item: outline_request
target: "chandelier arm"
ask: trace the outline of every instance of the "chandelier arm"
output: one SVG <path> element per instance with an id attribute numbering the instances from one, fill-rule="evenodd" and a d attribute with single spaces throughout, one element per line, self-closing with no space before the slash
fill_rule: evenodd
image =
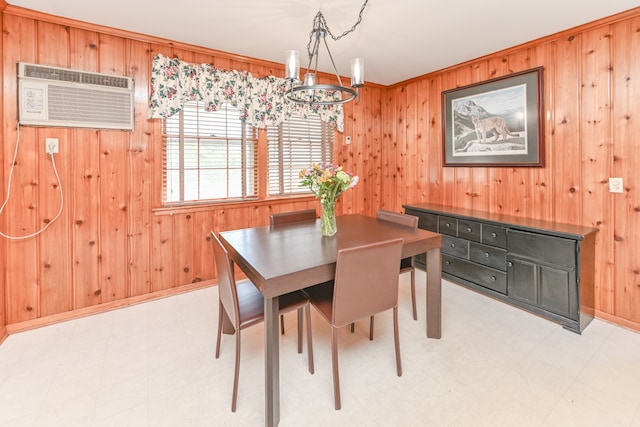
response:
<path id="1" fill-rule="evenodd" d="M 333 58 L 331 52 L 327 43 L 326 38 L 322 38 L 324 39 L 324 43 L 327 50 L 328 55 L 338 80 L 339 86 L 343 86 L 340 75 L 338 71 Z"/>
<path id="2" fill-rule="evenodd" d="M 307 72 L 308 72 L 313 69 L 316 74 L 318 66 L 317 65 L 319 53 L 319 49 L 320 41 L 318 37 L 316 37 L 315 40 L 313 47 L 313 52 L 310 48 L 311 40 L 310 40 L 308 48 L 309 61 L 308 63 Z M 314 57 L 315 59 L 315 66 L 313 63 Z"/>

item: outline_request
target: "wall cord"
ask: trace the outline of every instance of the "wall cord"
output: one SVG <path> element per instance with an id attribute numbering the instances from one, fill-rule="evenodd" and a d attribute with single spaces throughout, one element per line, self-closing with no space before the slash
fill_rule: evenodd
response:
<path id="1" fill-rule="evenodd" d="M 11 240 L 21 240 L 37 236 L 44 231 L 59 218 L 62 212 L 64 204 L 64 198 L 63 191 L 59 174 L 57 170 L 54 158 L 54 153 L 50 151 L 49 155 L 51 159 L 53 170 L 57 179 L 60 196 L 60 207 L 58 212 L 52 220 L 47 223 L 39 230 L 31 234 L 23 236 L 13 236 L 7 235 L 0 231 L 0 236 L 4 237 Z M 20 140 L 20 123 L 18 123 L 17 130 L 17 135 L 16 146 L 8 178 L 7 191 L 7 196 L 4 202 L 0 208 L 0 217 L 2 214 L 5 207 L 9 201 L 11 193 L 11 186 L 13 171 L 16 163 Z"/>

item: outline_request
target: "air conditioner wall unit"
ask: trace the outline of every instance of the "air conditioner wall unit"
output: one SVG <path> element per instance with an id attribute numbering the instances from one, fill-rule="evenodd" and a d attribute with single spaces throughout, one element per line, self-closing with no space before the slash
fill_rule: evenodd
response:
<path id="1" fill-rule="evenodd" d="M 18 66 L 18 80 L 19 124 L 30 126 L 69 127 L 130 130 L 134 129 L 134 80 L 129 77 L 87 72 L 20 62 Z"/>

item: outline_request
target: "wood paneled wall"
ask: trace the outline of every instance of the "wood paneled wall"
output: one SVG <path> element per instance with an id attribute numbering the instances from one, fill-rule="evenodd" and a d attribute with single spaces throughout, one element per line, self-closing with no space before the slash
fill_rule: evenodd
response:
<path id="1" fill-rule="evenodd" d="M 248 69 L 254 76 L 283 75 L 281 65 L 65 19 L 7 6 L 3 18 L 1 173 L 3 177 L 2 199 L 6 196 L 6 184 L 17 139 L 21 142 L 14 170 L 10 202 L 0 220 L 0 231 L 18 236 L 36 231 L 56 214 L 60 201 L 52 165 L 44 151 L 44 138 L 58 137 L 61 153 L 54 156 L 65 194 L 63 216 L 38 237 L 20 241 L 1 240 L 0 339 L 4 328 L 13 331 L 199 287 L 216 280 L 207 232 L 267 224 L 269 213 L 319 206 L 312 197 L 167 210 L 161 208 L 162 160 L 160 120 L 146 120 L 151 59 L 158 53 L 197 63 L 209 62 L 223 69 Z M 401 211 L 402 204 L 426 201 L 598 227 L 597 258 L 597 306 L 599 316 L 640 330 L 640 314 L 632 308 L 640 304 L 640 265 L 635 253 L 640 232 L 640 198 L 638 194 L 640 157 L 634 137 L 640 130 L 634 101 L 640 98 L 640 59 L 634 54 L 640 47 L 640 9 L 389 87 L 366 85 L 359 103 L 345 105 L 345 134 L 337 134 L 336 160 L 361 177 L 359 185 L 340 197 L 339 212 L 373 215 L 378 207 Z M 545 67 L 546 168 L 442 168 L 441 91 L 538 66 Z M 132 76 L 136 83 L 134 132 L 17 127 L 17 89 L 16 64 L 20 61 Z M 624 177 L 625 194 L 607 193 L 608 176 Z M 350 145 L 343 144 L 346 135 L 353 137 Z"/>
<path id="2" fill-rule="evenodd" d="M 268 224 L 269 213 L 320 207 L 313 197 L 275 199 L 252 203 L 203 206 L 170 210 L 162 208 L 162 148 L 161 121 L 146 119 L 152 57 L 158 53 L 196 63 L 211 63 L 222 69 L 248 70 L 255 76 L 284 75 L 281 65 L 55 17 L 8 5 L 3 14 L 3 107 L 2 182 L 6 184 L 17 139 L 19 147 L 11 188 L 11 199 L 0 220 L 0 230 L 14 236 L 33 233 L 53 218 L 60 205 L 59 191 L 52 164 L 44 149 L 45 137 L 59 138 L 60 153 L 54 156 L 64 192 L 64 209 L 61 217 L 38 237 L 22 240 L 0 240 L 0 251 L 6 254 L 0 289 L 6 292 L 6 315 L 0 315 L 11 332 L 78 315 L 94 312 L 213 283 L 216 275 L 208 232 Z M 133 132 L 105 130 L 17 127 L 17 62 L 29 62 L 133 77 L 135 81 L 135 128 Z M 360 104 L 345 107 L 345 133 L 336 135 L 336 153 L 338 161 L 361 176 L 360 184 L 342 197 L 337 209 L 341 212 L 374 213 L 379 203 L 380 183 L 377 176 L 382 138 L 381 99 L 386 87 L 370 85 L 365 89 Z M 351 145 L 344 145 L 344 134 L 353 136 Z M 266 153 L 264 132 L 258 149 Z"/>
<path id="3" fill-rule="evenodd" d="M 6 257 L 6 245 L 0 243 L 0 344 L 6 339 L 7 335 L 5 307 L 6 307 L 5 288 L 5 278 L 7 270 Z M 6 7 L 6 3 L 4 0 L 0 0 L 0 26 L 3 26 L 4 15 L 1 11 Z M 0 176 L 5 176 L 4 171 L 6 163 L 7 162 L 3 161 L 0 164 Z M 3 132 L 0 132 L 0 147 L 4 147 L 4 137 Z M 3 105 L 0 101 L 0 117 L 4 117 Z M 0 58 L 3 58 L 3 43 L 0 43 Z M 0 190 L 0 198 L 1 196 L 4 200 L 5 190 Z M 0 89 L 0 98 L 3 93 L 2 89 Z M 0 150 L 0 154 L 4 152 Z"/>
<path id="4" fill-rule="evenodd" d="M 429 202 L 525 217 L 597 227 L 596 264 L 596 307 L 598 316 L 640 330 L 640 257 L 638 253 L 640 237 L 640 144 L 637 139 L 640 134 L 640 56 L 640 7 L 627 12 L 396 85 L 390 88 L 383 106 L 384 121 L 382 198 L 385 209 L 400 210 L 403 203 Z M 443 167 L 441 99 L 442 91 L 533 68 L 544 66 L 544 95 L 546 166 L 542 168 Z M 623 177 L 624 194 L 609 193 L 608 177 Z"/>

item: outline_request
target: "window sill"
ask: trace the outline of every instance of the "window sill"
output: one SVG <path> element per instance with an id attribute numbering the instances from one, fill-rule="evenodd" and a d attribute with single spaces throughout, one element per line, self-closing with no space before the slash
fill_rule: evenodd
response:
<path id="1" fill-rule="evenodd" d="M 297 195 L 293 196 L 274 197 L 266 199 L 243 201 L 230 201 L 210 203 L 212 202 L 170 205 L 152 209 L 152 212 L 157 216 L 187 213 L 202 212 L 216 210 L 242 208 L 247 208 L 268 205 L 275 205 L 294 202 L 304 202 L 318 200 L 312 195 Z"/>

